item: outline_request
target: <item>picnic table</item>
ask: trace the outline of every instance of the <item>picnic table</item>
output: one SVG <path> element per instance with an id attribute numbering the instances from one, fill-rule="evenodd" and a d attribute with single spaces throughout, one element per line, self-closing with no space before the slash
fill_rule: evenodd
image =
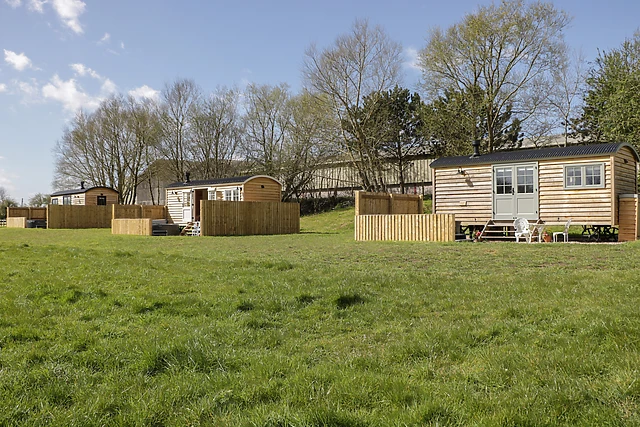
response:
<path id="1" fill-rule="evenodd" d="M 590 241 L 617 241 L 618 235 L 618 228 L 608 224 L 594 224 L 590 225 L 583 225 L 582 236 Z"/>

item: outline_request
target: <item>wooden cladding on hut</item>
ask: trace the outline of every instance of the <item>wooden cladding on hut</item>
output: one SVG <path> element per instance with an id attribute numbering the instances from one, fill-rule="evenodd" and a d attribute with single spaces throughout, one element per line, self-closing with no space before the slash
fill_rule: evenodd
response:
<path id="1" fill-rule="evenodd" d="M 355 217 L 355 241 L 377 241 L 381 240 L 394 241 L 416 241 L 447 242 L 455 240 L 455 216 L 449 214 L 439 215 L 417 214 L 399 214 L 395 215 L 361 215 Z"/>
<path id="2" fill-rule="evenodd" d="M 268 202 L 247 202 L 202 200 L 201 205 L 201 235 L 208 236 L 253 235 L 286 234 L 300 233 L 300 208 L 298 203 Z"/>
<path id="3" fill-rule="evenodd" d="M 386 193 L 374 193 L 357 191 L 355 199 L 355 215 L 378 215 L 401 214 L 423 214 L 423 199 L 421 195 L 398 194 Z"/>

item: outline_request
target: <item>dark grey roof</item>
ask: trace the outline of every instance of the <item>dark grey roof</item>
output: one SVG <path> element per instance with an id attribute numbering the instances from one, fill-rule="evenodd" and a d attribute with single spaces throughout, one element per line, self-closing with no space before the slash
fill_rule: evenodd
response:
<path id="1" fill-rule="evenodd" d="M 60 196 L 77 194 L 81 194 L 85 193 L 90 190 L 96 189 L 100 189 L 100 188 L 114 191 L 118 193 L 115 189 L 109 187 L 99 186 L 95 186 L 97 187 L 83 188 L 71 190 L 65 190 L 56 192 L 51 194 L 52 197 L 56 196 Z"/>
<path id="2" fill-rule="evenodd" d="M 168 185 L 167 188 L 192 187 L 218 185 L 223 184 L 227 184 L 242 183 L 257 175 L 248 175 L 244 176 L 201 180 L 192 180 L 188 182 L 176 182 Z"/>
<path id="3" fill-rule="evenodd" d="M 640 158 L 634 147 L 627 143 L 606 143 L 604 144 L 572 145 L 565 147 L 551 147 L 532 149 L 525 149 L 509 151 L 497 151 L 481 155 L 476 157 L 462 156 L 443 157 L 436 160 L 430 164 L 430 168 L 437 168 L 504 163 L 549 159 L 579 157 L 588 157 L 604 155 L 616 153 L 624 146 L 630 147 L 636 159 L 639 160 Z"/>

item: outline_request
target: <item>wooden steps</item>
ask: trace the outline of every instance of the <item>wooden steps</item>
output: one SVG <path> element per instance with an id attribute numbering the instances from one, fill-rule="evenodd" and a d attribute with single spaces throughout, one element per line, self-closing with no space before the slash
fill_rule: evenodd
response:
<path id="1" fill-rule="evenodd" d="M 479 237 L 481 240 L 490 241 L 515 241 L 515 230 L 513 225 L 513 221 L 507 220 L 489 220 L 485 225 Z M 544 223 L 539 220 L 535 222 L 531 222 L 532 225 L 539 225 Z M 535 231 L 533 238 L 537 240 L 537 235 Z M 526 241 L 525 239 L 521 239 L 521 241 Z"/>
<path id="2" fill-rule="evenodd" d="M 201 222 L 198 221 L 194 222 L 189 222 L 180 233 L 180 236 L 200 236 L 200 223 Z"/>

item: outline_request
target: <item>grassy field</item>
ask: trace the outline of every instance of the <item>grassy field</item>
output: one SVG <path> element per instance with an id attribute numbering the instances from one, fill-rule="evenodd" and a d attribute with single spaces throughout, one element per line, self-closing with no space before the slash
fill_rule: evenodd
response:
<path id="1" fill-rule="evenodd" d="M 640 280 L 640 244 L 609 245 L 484 243 L 437 244 L 353 241 L 353 209 L 303 218 L 301 235 L 208 238 L 111 236 L 108 230 L 78 230 L 0 229 L 0 426 L 46 425 L 251 426 L 527 426 L 578 425 L 607 426 L 640 425 Z"/>

